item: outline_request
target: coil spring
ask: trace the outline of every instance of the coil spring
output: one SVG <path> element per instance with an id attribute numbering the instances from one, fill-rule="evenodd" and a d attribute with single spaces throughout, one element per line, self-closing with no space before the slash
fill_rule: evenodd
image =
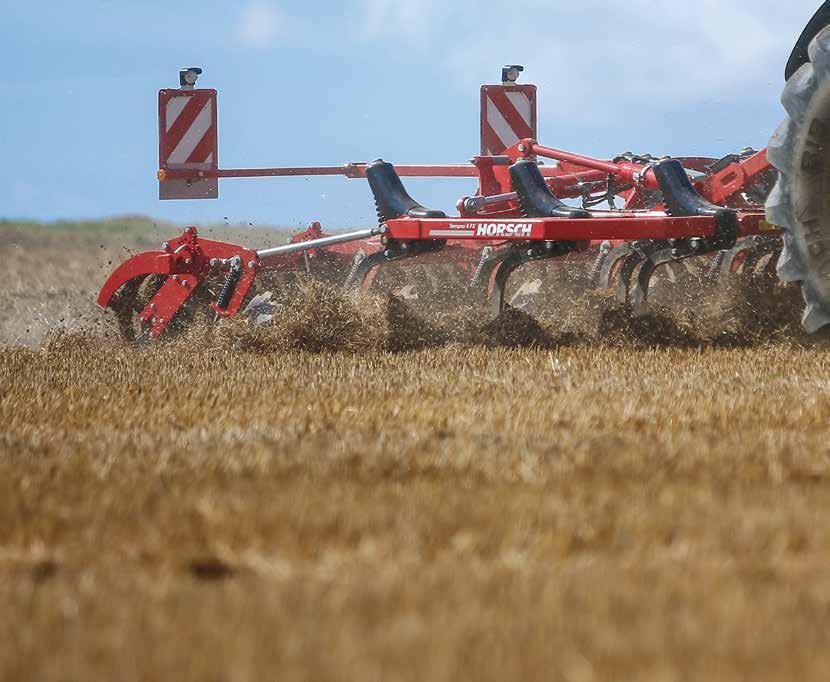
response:
<path id="1" fill-rule="evenodd" d="M 477 285 L 481 277 L 485 265 L 487 261 L 492 254 L 493 249 L 489 246 L 485 246 L 482 250 L 482 254 L 474 274 L 469 284 L 470 288 Z"/>
<path id="2" fill-rule="evenodd" d="M 356 277 L 358 270 L 367 256 L 364 251 L 360 250 L 355 254 L 352 266 L 346 280 L 346 285 L 350 286 Z"/>
<path id="3" fill-rule="evenodd" d="M 596 258 L 589 272 L 589 281 L 593 283 L 598 281 L 603 266 L 611 250 L 611 246 L 610 242 L 604 241 L 601 245 Z"/>
<path id="4" fill-rule="evenodd" d="M 229 271 L 217 301 L 217 307 L 222 310 L 226 310 L 235 291 L 242 274 L 242 270 L 241 263 L 235 262 Z"/>
<path id="5" fill-rule="evenodd" d="M 726 249 L 717 252 L 711 261 L 707 274 L 707 279 L 711 281 L 716 280 L 725 260 L 727 253 Z"/>

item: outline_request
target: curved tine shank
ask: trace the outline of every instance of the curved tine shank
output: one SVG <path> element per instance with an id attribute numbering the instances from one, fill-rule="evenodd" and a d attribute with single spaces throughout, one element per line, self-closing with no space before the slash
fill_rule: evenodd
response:
<path id="1" fill-rule="evenodd" d="M 773 238 L 762 239 L 758 241 L 755 249 L 748 255 L 744 265 L 743 271 L 744 275 L 752 278 L 764 280 L 771 273 L 777 277 L 777 263 L 780 252 L 783 245 L 780 241 Z"/>
<path id="2" fill-rule="evenodd" d="M 673 257 L 671 247 L 656 251 L 648 256 L 644 261 L 639 271 L 636 284 L 630 293 L 631 303 L 635 315 L 645 315 L 649 310 L 648 297 L 651 280 L 655 272 L 659 267 L 678 260 L 677 258 Z"/>
<path id="3" fill-rule="evenodd" d="M 633 253 L 633 246 L 629 243 L 625 243 L 613 248 L 608 254 L 603 263 L 597 284 L 598 288 L 610 288 L 612 285 L 612 280 L 618 271 L 620 262 Z"/>
<path id="4" fill-rule="evenodd" d="M 387 260 L 383 252 L 378 252 L 357 259 L 348 276 L 344 284 L 344 288 L 349 289 L 359 289 L 364 292 L 370 288 L 379 267 Z"/>
<path id="5" fill-rule="evenodd" d="M 631 289 L 631 279 L 638 265 L 645 260 L 645 256 L 636 250 L 632 248 L 632 252 L 625 258 L 619 270 L 617 281 L 615 297 L 617 302 L 623 305 L 629 303 L 629 293 Z"/>
<path id="6" fill-rule="evenodd" d="M 772 255 L 766 264 L 763 269 L 763 274 L 764 278 L 772 282 L 778 282 L 778 263 L 783 246 L 783 244 L 779 244 L 777 248 L 772 251 Z"/>
<path id="7" fill-rule="evenodd" d="M 508 248 L 500 248 L 486 252 L 483 252 L 479 263 L 473 276 L 469 282 L 468 287 L 475 295 L 480 295 L 482 301 L 488 300 L 495 277 L 495 272 L 505 259 L 511 257 L 512 249 Z"/>
<path id="8" fill-rule="evenodd" d="M 521 265 L 526 262 L 517 251 L 503 258 L 496 265 L 491 275 L 490 298 L 490 305 L 493 313 L 496 317 L 506 309 L 506 288 L 507 282 L 511 274 Z"/>
<path id="9" fill-rule="evenodd" d="M 772 254 L 778 255 L 782 248 L 782 240 L 776 237 L 766 236 L 758 238 L 756 250 L 758 254 L 758 260 L 762 259 L 766 256 Z"/>
<path id="10" fill-rule="evenodd" d="M 722 260 L 720 271 L 722 275 L 726 275 L 735 274 L 737 270 L 741 268 L 750 254 L 756 247 L 756 239 L 754 235 L 741 240 L 733 247 L 726 252 Z"/>

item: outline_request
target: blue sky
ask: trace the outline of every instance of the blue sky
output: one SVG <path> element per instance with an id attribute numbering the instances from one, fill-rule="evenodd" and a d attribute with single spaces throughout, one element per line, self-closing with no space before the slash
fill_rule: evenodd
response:
<path id="1" fill-rule="evenodd" d="M 295 226 L 316 218 L 331 228 L 373 223 L 374 211 L 366 182 L 341 178 L 224 180 L 218 201 L 160 202 L 157 198 L 157 89 L 178 86 L 178 67 L 196 64 L 206 69 L 199 85 L 219 89 L 220 156 L 223 167 L 332 164 L 382 158 L 399 163 L 465 162 L 478 150 L 478 89 L 483 82 L 497 82 L 502 63 L 524 63 L 523 81 L 539 85 L 539 138 L 544 144 L 607 157 L 626 150 L 656 153 L 721 155 L 748 145 L 763 147 L 782 115 L 779 99 L 785 63 L 796 37 L 820 3 L 816 0 L 582 0 L 513 0 L 509 3 L 468 0 L 244 0 L 217 2 L 185 0 L 91 1 L 23 3 L 4 0 L 1 48 L 0 216 L 48 220 L 138 213 L 183 223 L 228 222 Z M 450 210 L 458 197 L 473 190 L 468 180 L 408 180 L 409 191 L 423 203 Z"/>

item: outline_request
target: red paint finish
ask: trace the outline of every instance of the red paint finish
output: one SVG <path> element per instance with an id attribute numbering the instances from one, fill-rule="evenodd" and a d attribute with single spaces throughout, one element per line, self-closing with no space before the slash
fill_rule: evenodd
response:
<path id="1" fill-rule="evenodd" d="M 153 274 L 168 276 L 165 283 L 141 314 L 142 319 L 150 325 L 150 333 L 154 337 L 159 335 L 194 291 L 210 273 L 228 271 L 228 264 L 211 266 L 211 261 L 228 261 L 237 256 L 241 259 L 244 272 L 227 309 L 217 313 L 223 315 L 232 315 L 236 313 L 260 268 L 259 260 L 255 251 L 233 244 L 200 238 L 195 228 L 189 226 L 180 237 L 170 240 L 165 250 L 148 252 L 136 255 L 117 268 L 105 283 L 98 298 L 99 306 L 109 307 L 116 292 L 130 280 Z"/>

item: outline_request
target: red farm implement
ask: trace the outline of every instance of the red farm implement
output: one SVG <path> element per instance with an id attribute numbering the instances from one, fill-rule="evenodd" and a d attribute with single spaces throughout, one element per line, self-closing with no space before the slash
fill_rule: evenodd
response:
<path id="1" fill-rule="evenodd" d="M 806 326 L 813 330 L 829 322 L 830 272 L 823 202 L 816 199 L 813 223 L 795 214 L 791 197 L 798 189 L 806 197 L 823 196 L 824 188 L 811 189 L 808 161 L 823 169 L 825 129 L 805 109 L 804 96 L 812 96 L 830 117 L 830 85 L 823 89 L 825 42 L 830 43 L 830 3 L 825 3 L 800 39 L 790 63 L 784 101 L 790 115 L 766 151 L 746 150 L 723 158 L 649 156 L 626 153 L 612 159 L 598 159 L 544 146 L 536 141 L 536 87 L 514 83 L 520 68 L 505 67 L 503 84 L 482 86 L 481 154 L 465 165 L 394 165 L 381 160 L 342 166 L 221 169 L 218 162 L 216 90 L 192 89 L 198 69 L 185 70 L 180 89 L 159 92 L 160 198 L 197 199 L 217 197 L 221 178 L 339 175 L 367 180 L 377 208 L 378 225 L 347 233 L 326 235 L 317 222 L 286 244 L 258 250 L 202 238 L 192 227 L 157 251 L 137 255 L 117 268 L 100 291 L 99 304 L 116 310 L 127 338 L 158 338 L 173 320 L 184 320 L 196 305 L 218 319 L 254 309 L 269 295 L 254 296 L 255 284 L 268 272 L 307 272 L 359 290 L 371 288 L 385 268 L 448 265 L 463 278 L 472 296 L 487 297 L 496 315 L 508 305 L 507 284 L 512 273 L 526 263 L 567 258 L 581 260 L 585 285 L 614 289 L 619 302 L 630 304 L 635 315 L 647 308 L 654 273 L 696 260 L 708 279 L 747 273 L 773 279 L 784 233 L 784 254 L 778 269 L 783 279 L 805 283 Z M 478 181 L 476 191 L 458 199 L 456 216 L 422 206 L 407 193 L 401 177 L 465 178 Z M 778 174 L 772 164 L 788 172 L 769 197 Z M 813 81 L 801 82 L 808 70 Z M 763 208 L 768 199 L 769 222 Z"/>

